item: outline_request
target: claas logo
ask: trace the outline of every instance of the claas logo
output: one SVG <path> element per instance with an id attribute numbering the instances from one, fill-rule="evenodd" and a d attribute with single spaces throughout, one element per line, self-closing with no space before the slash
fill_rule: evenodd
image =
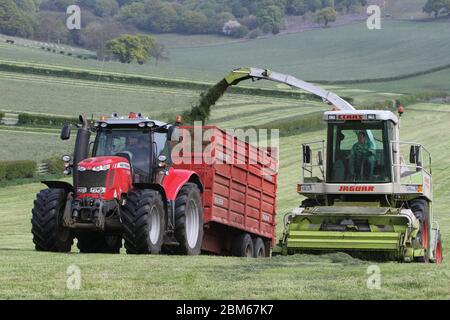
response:
<path id="1" fill-rule="evenodd" d="M 374 192 L 374 186 L 340 186 L 339 192 Z"/>
<path id="2" fill-rule="evenodd" d="M 349 120 L 356 121 L 363 120 L 363 115 L 350 115 L 346 114 L 348 115 L 338 115 L 338 119 L 341 120 Z"/>

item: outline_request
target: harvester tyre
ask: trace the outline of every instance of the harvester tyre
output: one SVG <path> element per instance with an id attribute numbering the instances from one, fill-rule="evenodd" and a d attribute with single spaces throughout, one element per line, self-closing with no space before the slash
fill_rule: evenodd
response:
<path id="1" fill-rule="evenodd" d="M 160 253 L 162 246 L 166 220 L 166 216 L 163 202 L 161 196 L 158 191 L 145 189 L 132 192 L 128 196 L 126 202 L 121 211 L 122 233 L 125 243 L 126 252 L 129 254 L 156 254 Z"/>
<path id="2" fill-rule="evenodd" d="M 37 194 L 32 211 L 32 217 L 31 221 L 32 225 L 33 242 L 37 251 L 60 252 L 70 252 L 73 241 L 73 234 L 70 229 L 62 226 L 62 220 L 67 199 L 67 192 L 63 189 L 44 189 Z"/>
<path id="3" fill-rule="evenodd" d="M 192 183 L 186 183 L 181 189 L 176 197 L 175 206 L 175 237 L 179 244 L 176 251 L 180 254 L 187 255 L 200 255 L 203 238 L 203 208 L 201 192 L 196 184 Z"/>
<path id="4" fill-rule="evenodd" d="M 101 233 L 89 232 L 84 232 L 77 235 L 77 246 L 81 253 L 106 253 L 119 254 L 122 246 L 122 240 L 121 236 L 113 235 L 106 235 Z"/>
<path id="5" fill-rule="evenodd" d="M 420 228 L 418 234 L 418 240 L 420 245 L 425 251 L 425 256 L 416 258 L 418 262 L 426 263 L 429 262 L 430 238 L 429 225 L 430 227 L 429 211 L 429 207 L 427 201 L 423 199 L 418 199 L 411 201 L 410 206 L 411 210 L 415 216 L 420 222 Z"/>
<path id="6" fill-rule="evenodd" d="M 254 257 L 257 258 L 262 258 L 267 257 L 266 247 L 264 242 L 260 237 L 256 237 L 253 241 Z"/>
<path id="7" fill-rule="evenodd" d="M 236 235 L 234 239 L 233 238 L 232 249 L 232 256 L 239 257 L 254 257 L 254 252 L 253 241 L 251 237 L 248 233 L 241 233 L 237 235 Z"/>

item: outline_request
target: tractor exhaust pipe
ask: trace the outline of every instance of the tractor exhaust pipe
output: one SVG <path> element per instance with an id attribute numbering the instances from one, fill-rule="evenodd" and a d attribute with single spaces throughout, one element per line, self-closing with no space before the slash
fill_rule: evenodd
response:
<path id="1" fill-rule="evenodd" d="M 78 129 L 77 134 L 75 145 L 74 153 L 73 168 L 73 186 L 76 194 L 78 187 L 78 163 L 88 157 L 89 149 L 89 145 L 91 132 L 89 130 L 88 121 L 80 114 L 79 119 L 81 125 Z"/>

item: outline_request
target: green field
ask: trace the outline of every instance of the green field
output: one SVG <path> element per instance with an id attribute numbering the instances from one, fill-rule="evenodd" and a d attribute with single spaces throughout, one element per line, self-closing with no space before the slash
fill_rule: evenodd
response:
<path id="1" fill-rule="evenodd" d="M 99 69 L 110 71 L 204 81 L 215 81 L 234 68 L 244 66 L 258 66 L 293 74 L 307 80 L 340 80 L 363 79 L 396 76 L 429 69 L 434 67 L 450 64 L 450 57 L 448 53 L 450 46 L 450 22 L 445 20 L 437 22 L 409 21 L 393 21 L 387 20 L 383 22 L 381 30 L 367 30 L 365 22 L 341 27 L 283 35 L 243 42 L 218 43 L 208 46 L 200 45 L 191 38 L 192 45 L 170 48 L 170 61 L 156 65 L 151 62 L 142 67 L 136 64 L 126 65 L 115 62 L 105 62 L 90 60 L 83 60 L 21 46 L 0 44 L 0 59 Z M 177 37 L 172 35 L 172 42 Z"/>
<path id="2" fill-rule="evenodd" d="M 70 254 L 37 253 L 33 249 L 30 230 L 30 210 L 35 193 L 42 187 L 39 183 L 0 189 L 0 250 L 2 258 L 0 262 L 0 298 L 90 298 L 113 299 L 128 298 L 135 299 L 152 298 L 175 299 L 391 299 L 450 299 L 450 265 L 448 257 L 441 266 L 415 264 L 377 263 L 381 269 L 382 283 L 380 290 L 370 290 L 366 288 L 367 268 L 372 262 L 356 260 L 344 254 L 317 256 L 299 255 L 287 257 L 276 257 L 266 260 L 214 257 L 143 256 L 86 254 L 77 254 L 75 247 Z M 450 106 L 437 104 L 419 104 L 410 107 L 402 122 L 403 140 L 421 142 L 428 146 L 433 156 L 434 169 L 435 212 L 443 233 L 444 245 L 450 241 L 450 216 L 447 210 L 450 204 L 450 173 L 449 169 L 450 141 L 445 137 L 450 119 Z M 278 233 L 280 233 L 282 215 L 299 204 L 301 199 L 296 195 L 295 187 L 300 175 L 299 144 L 323 138 L 323 131 L 282 138 L 280 148 L 280 174 L 278 196 Z M 82 275 L 82 288 L 79 292 L 66 289 L 66 270 L 71 263 L 80 266 Z M 450 254 L 444 246 L 444 258 Z M 427 125 L 418 126 L 419 122 Z"/>

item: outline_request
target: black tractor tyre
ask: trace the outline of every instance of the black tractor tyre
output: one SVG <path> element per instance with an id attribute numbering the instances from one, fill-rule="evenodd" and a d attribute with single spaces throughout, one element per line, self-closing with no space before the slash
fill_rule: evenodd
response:
<path id="1" fill-rule="evenodd" d="M 92 232 L 80 232 L 77 236 L 77 246 L 81 253 L 106 253 L 119 254 L 122 246 L 122 237 L 118 235 L 106 235 L 102 233 Z"/>
<path id="2" fill-rule="evenodd" d="M 62 226 L 63 216 L 67 198 L 67 192 L 63 189 L 52 189 L 50 188 L 42 190 L 37 194 L 32 211 L 32 217 L 31 219 L 33 239 L 34 244 L 37 251 L 60 252 L 70 252 L 73 241 L 73 234 L 70 229 Z"/>
<path id="3" fill-rule="evenodd" d="M 193 183 L 186 183 L 181 189 L 176 197 L 175 206 L 175 237 L 179 244 L 176 250 L 178 254 L 189 255 L 197 255 L 201 253 L 201 249 L 203 238 L 203 212 L 202 195 L 197 185 Z"/>
<path id="4" fill-rule="evenodd" d="M 122 234 L 125 241 L 125 246 L 127 254 L 156 254 L 160 253 L 162 248 L 165 229 L 166 217 L 164 206 L 161 195 L 155 190 L 145 189 L 131 192 L 128 196 L 124 205 L 121 210 Z"/>
<path id="5" fill-rule="evenodd" d="M 417 236 L 420 246 L 425 249 L 425 256 L 417 258 L 417 261 L 424 263 L 429 262 L 430 238 L 430 234 L 429 230 L 430 226 L 429 211 L 429 206 L 427 201 L 423 199 L 415 199 L 410 202 L 410 208 L 414 215 L 420 222 L 420 228 Z"/>
<path id="6" fill-rule="evenodd" d="M 253 256 L 256 258 L 262 258 L 267 257 L 266 247 L 264 241 L 259 237 L 257 237 L 253 239 L 253 249 L 254 251 Z"/>
<path id="7" fill-rule="evenodd" d="M 239 257 L 252 257 L 254 256 L 254 252 L 253 241 L 251 237 L 248 233 L 240 233 L 234 237 L 232 244 L 232 251 L 231 249 L 232 256 Z"/>

